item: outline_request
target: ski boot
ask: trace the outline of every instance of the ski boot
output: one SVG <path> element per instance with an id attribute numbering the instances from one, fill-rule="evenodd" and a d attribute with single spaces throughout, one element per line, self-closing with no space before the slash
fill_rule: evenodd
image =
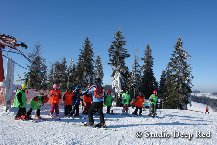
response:
<path id="1" fill-rule="evenodd" d="M 39 120 L 43 118 L 41 116 L 37 116 L 36 114 L 35 118 Z"/>
<path id="2" fill-rule="evenodd" d="M 60 119 L 60 118 L 59 114 L 56 114 L 56 118 L 59 119 Z"/>
<path id="3" fill-rule="evenodd" d="M 23 115 L 19 118 L 21 118 L 21 120 L 28 120 L 27 116 L 25 115 Z"/>
<path id="4" fill-rule="evenodd" d="M 53 114 L 51 113 L 50 112 L 50 117 L 53 118 L 54 118 Z"/>
<path id="5" fill-rule="evenodd" d="M 21 120 L 21 117 L 19 116 L 15 116 L 15 118 L 13 119 L 17 120 Z"/>
<path id="6" fill-rule="evenodd" d="M 26 116 L 27 120 L 33 120 L 31 116 Z"/>
<path id="7" fill-rule="evenodd" d="M 97 124 L 93 127 L 100 128 L 106 128 L 106 127 L 105 123 L 99 123 Z"/>
<path id="8" fill-rule="evenodd" d="M 75 114 L 74 117 L 79 117 L 79 114 Z"/>
<path id="9" fill-rule="evenodd" d="M 93 127 L 94 125 L 94 123 L 85 123 L 84 126 L 88 126 Z"/>

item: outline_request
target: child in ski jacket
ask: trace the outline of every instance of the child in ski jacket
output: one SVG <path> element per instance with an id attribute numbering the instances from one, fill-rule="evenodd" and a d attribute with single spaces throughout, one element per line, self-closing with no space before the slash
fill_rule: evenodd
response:
<path id="1" fill-rule="evenodd" d="M 149 115 L 151 115 L 155 116 L 156 115 L 157 105 L 158 98 L 157 95 L 157 91 L 155 90 L 154 89 L 153 93 L 149 98 L 150 105 L 149 109 L 150 113 Z"/>
<path id="2" fill-rule="evenodd" d="M 139 115 L 142 115 L 142 111 L 144 100 L 144 96 L 142 95 L 138 95 L 135 100 L 134 103 L 136 108 L 134 112 L 133 113 L 134 115 L 138 115 L 138 113 L 137 113 L 139 109 Z"/>
<path id="3" fill-rule="evenodd" d="M 27 89 L 27 85 L 26 84 L 22 84 L 21 87 L 21 89 L 16 91 L 16 93 L 14 97 L 13 107 L 14 105 L 14 107 L 18 107 L 18 110 L 16 115 L 14 119 L 18 120 L 21 119 L 26 119 L 26 95 L 25 90 Z"/>
<path id="4" fill-rule="evenodd" d="M 128 111 L 131 97 L 130 99 L 130 95 L 128 91 L 126 91 L 126 92 L 122 94 L 122 100 L 123 108 L 122 113 L 128 113 Z"/>
<path id="5" fill-rule="evenodd" d="M 79 115 L 79 108 L 81 100 L 82 92 L 81 94 L 81 89 L 80 88 L 76 88 L 74 91 L 74 94 L 72 98 L 72 110 L 70 114 L 72 116 L 73 115 L 78 117 Z"/>
<path id="6" fill-rule="evenodd" d="M 107 107 L 107 113 L 110 114 L 111 113 L 110 110 L 112 105 L 112 101 L 113 99 L 111 95 L 111 91 L 109 90 L 108 90 L 106 95 L 105 98 L 105 103 L 104 103 Z"/>
<path id="7" fill-rule="evenodd" d="M 68 88 L 66 92 L 65 92 L 63 96 L 64 106 L 64 110 L 65 116 L 68 116 L 72 110 L 72 98 L 74 95 L 74 94 L 71 89 Z"/>
<path id="8" fill-rule="evenodd" d="M 84 109 L 83 114 L 87 115 L 88 113 L 88 111 L 92 103 L 92 98 L 91 94 L 86 93 L 83 95 L 83 99 Z"/>
<path id="9" fill-rule="evenodd" d="M 30 108 L 28 112 L 27 113 L 27 119 L 32 119 L 31 116 L 32 111 L 35 110 L 36 110 L 36 117 L 37 119 L 41 119 L 40 112 L 40 107 L 44 105 L 48 100 L 48 97 L 46 95 L 42 95 L 40 96 L 35 96 L 30 102 Z"/>
<path id="10" fill-rule="evenodd" d="M 56 84 L 54 84 L 53 87 L 52 91 L 51 89 L 49 95 L 50 95 L 49 100 L 50 105 L 51 103 L 50 114 L 52 118 L 53 116 L 54 110 L 55 112 L 57 117 L 59 117 L 59 99 L 61 99 L 61 93 L 59 89 L 58 90 L 58 85 Z"/>

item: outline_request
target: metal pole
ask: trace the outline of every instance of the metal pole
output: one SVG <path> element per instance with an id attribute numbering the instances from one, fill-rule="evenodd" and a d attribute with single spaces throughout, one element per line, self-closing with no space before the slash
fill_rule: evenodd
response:
<path id="1" fill-rule="evenodd" d="M 3 48 L 0 43 L 0 82 L 3 82 L 4 78 L 4 72 L 3 63 L 2 50 Z"/>

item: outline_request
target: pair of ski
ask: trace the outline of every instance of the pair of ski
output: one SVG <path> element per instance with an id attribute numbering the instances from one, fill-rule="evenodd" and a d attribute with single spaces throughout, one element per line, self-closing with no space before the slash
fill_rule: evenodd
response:
<path id="1" fill-rule="evenodd" d="M 102 126 L 97 124 L 92 126 L 86 125 L 86 123 L 83 125 L 81 125 L 87 127 L 91 127 L 95 129 L 101 129 L 105 130 L 118 131 L 117 129 L 113 129 L 108 127 L 109 126 Z"/>
<path id="2" fill-rule="evenodd" d="M 86 127 L 90 126 L 88 127 L 99 128 L 107 128 L 107 126 L 103 126 L 99 123 L 95 125 L 94 124 L 92 125 L 87 124 L 89 123 L 84 123 L 84 126 L 88 126 Z"/>
<path id="3" fill-rule="evenodd" d="M 106 130 L 119 131 L 117 129 L 113 129 L 108 127 L 109 126 L 98 126 L 97 124 L 95 125 L 91 125 L 91 126 L 86 123 L 82 124 L 79 124 L 70 122 L 69 124 L 77 126 L 88 127 L 95 129 L 101 129 Z"/>
<path id="4" fill-rule="evenodd" d="M 62 118 L 58 117 L 51 116 L 50 118 L 55 121 L 60 121 L 61 119 Z"/>
<path id="5" fill-rule="evenodd" d="M 20 120 L 27 122 L 32 122 L 37 123 L 38 122 L 47 121 L 47 119 L 43 118 L 38 119 L 34 118 L 30 118 L 32 119 L 19 119 Z M 17 120 L 18 120 L 18 119 L 17 119 Z"/>
<path id="6" fill-rule="evenodd" d="M 47 119 L 45 118 L 41 118 L 39 119 L 32 119 L 32 122 L 38 123 L 37 122 L 47 121 Z"/>

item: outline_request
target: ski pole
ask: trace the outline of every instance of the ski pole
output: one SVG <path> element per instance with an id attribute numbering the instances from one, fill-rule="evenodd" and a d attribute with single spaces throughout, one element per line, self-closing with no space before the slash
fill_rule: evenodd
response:
<path id="1" fill-rule="evenodd" d="M 69 114 L 68 117 L 70 117 L 71 115 L 74 115 L 75 111 L 74 109 L 75 109 L 75 107 L 79 99 L 79 98 L 75 101 L 74 105 L 72 106 L 72 111 Z M 74 112 L 74 113 L 73 113 Z M 73 114 L 72 113 L 73 113 Z"/>

